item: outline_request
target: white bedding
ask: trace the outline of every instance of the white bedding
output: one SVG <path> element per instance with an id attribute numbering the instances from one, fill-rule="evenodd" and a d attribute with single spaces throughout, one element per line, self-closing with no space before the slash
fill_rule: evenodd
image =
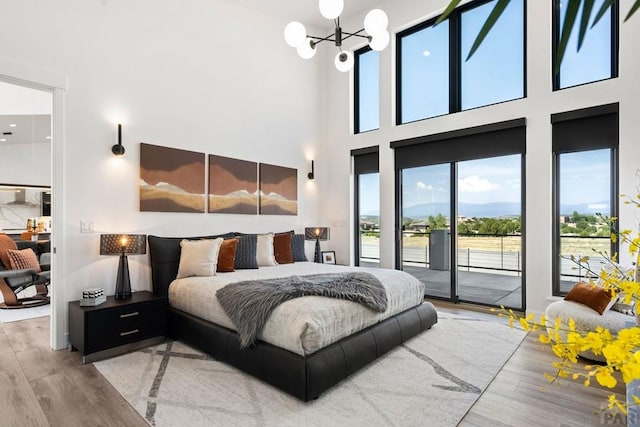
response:
<path id="1" fill-rule="evenodd" d="M 407 273 L 396 270 L 341 266 L 303 262 L 301 263 L 287 264 L 251 270 L 240 270 L 230 273 L 219 273 L 211 277 L 191 277 L 174 280 L 169 287 L 169 302 L 171 306 L 211 322 L 235 330 L 235 327 L 218 302 L 215 296 L 217 290 L 228 284 L 246 280 L 254 280 L 319 273 L 344 272 L 356 270 L 365 271 L 377 277 L 387 290 L 388 308 L 384 313 L 377 313 L 357 303 L 345 300 L 316 296 L 307 296 L 293 299 L 278 306 L 272 313 L 258 339 L 304 356 L 312 353 L 353 333 L 421 303 L 424 297 L 424 284 Z"/>

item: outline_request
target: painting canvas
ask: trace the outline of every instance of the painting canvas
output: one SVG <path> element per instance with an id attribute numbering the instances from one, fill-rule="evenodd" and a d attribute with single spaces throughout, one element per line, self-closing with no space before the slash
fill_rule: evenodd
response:
<path id="1" fill-rule="evenodd" d="M 260 191 L 259 210 L 260 214 L 275 215 L 297 215 L 297 169 L 288 168 L 260 163 Z"/>
<path id="2" fill-rule="evenodd" d="M 205 213 L 205 154 L 201 153 L 141 143 L 140 150 L 140 211 L 167 212 L 192 212 Z"/>
<path id="3" fill-rule="evenodd" d="M 257 163 L 248 161 L 213 155 L 209 155 L 209 213 L 257 214 L 258 200 Z"/>

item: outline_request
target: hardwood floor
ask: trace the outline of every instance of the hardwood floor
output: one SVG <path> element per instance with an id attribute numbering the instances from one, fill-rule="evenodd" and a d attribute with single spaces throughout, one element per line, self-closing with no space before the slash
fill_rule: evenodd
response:
<path id="1" fill-rule="evenodd" d="M 146 422 L 116 391 L 99 373 L 92 364 L 82 365 L 79 353 L 65 350 L 53 351 L 49 349 L 49 317 L 42 317 L 33 319 L 0 324 L 0 409 L 0 426 L 149 426 Z"/>
<path id="2" fill-rule="evenodd" d="M 99 373 L 92 364 L 82 365 L 78 352 L 49 350 L 49 317 L 42 317 L 18 322 L 0 324 L 0 426 L 148 426 L 145 421 Z M 537 344 L 535 336 L 529 335 L 467 414 L 459 425 L 464 426 L 595 426 L 607 424 L 596 413 L 611 392 L 594 385 L 587 387 L 567 379 L 559 386 L 547 384 L 542 372 L 549 372 L 554 358 L 548 348 Z M 498 321 L 504 321 L 491 314 L 481 313 L 454 306 L 438 304 L 438 310 L 460 315 Z M 618 386 L 615 390 L 623 399 L 624 387 Z"/>

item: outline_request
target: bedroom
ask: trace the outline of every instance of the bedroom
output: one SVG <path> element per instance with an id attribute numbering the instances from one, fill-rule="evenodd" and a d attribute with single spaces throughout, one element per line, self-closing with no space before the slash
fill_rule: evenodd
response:
<path id="1" fill-rule="evenodd" d="M 54 291 L 53 348 L 66 347 L 67 302 L 79 298 L 82 288 L 101 286 L 112 293 L 116 270 L 112 259 L 98 255 L 99 234 L 122 231 L 161 235 L 201 235 L 237 230 L 248 232 L 299 230 L 309 225 L 326 224 L 331 228 L 331 239 L 323 247 L 335 251 L 339 264 L 352 261 L 352 218 L 350 150 L 380 145 L 381 221 L 394 224 L 395 184 L 392 152 L 388 142 L 522 117 L 527 118 L 526 197 L 528 235 L 537 237 L 527 240 L 526 307 L 540 313 L 551 296 L 551 154 L 550 114 L 612 103 L 620 102 L 620 192 L 632 192 L 640 148 L 633 137 L 640 133 L 640 125 L 633 115 L 639 106 L 638 88 L 630 82 L 639 67 L 637 55 L 624 55 L 635 50 L 639 28 L 633 20 L 620 28 L 620 77 L 555 93 L 550 92 L 550 7 L 537 1 L 527 1 L 527 94 L 527 98 L 399 126 L 392 125 L 393 50 L 381 51 L 381 130 L 354 136 L 351 129 L 352 78 L 333 69 L 331 46 L 323 47 L 312 61 L 303 61 L 283 42 L 282 29 L 290 20 L 317 19 L 317 2 L 309 0 L 275 14 L 249 1 L 127 2 L 113 0 L 42 2 L 27 0 L 9 6 L 13 19 L 0 29 L 2 40 L 9 40 L 0 56 L 0 75 L 62 89 L 53 103 L 64 111 L 54 151 L 54 184 L 63 187 L 54 194 L 63 208 L 57 216 L 57 256 L 54 282 L 65 283 Z M 316 179 L 299 181 L 299 213 L 296 217 L 221 215 L 139 213 L 137 186 L 140 142 L 289 166 L 305 175 L 314 159 Z M 389 14 L 393 31 L 418 23 L 444 7 L 445 2 L 412 1 L 365 2 L 343 21 L 345 27 L 357 27 L 369 8 L 379 6 Z M 151 282 L 147 259 L 131 256 L 130 264 L 134 290 L 148 289 Z M 394 268 L 395 244 L 393 227 L 381 230 L 381 266 Z M 108 151 L 116 141 L 117 122 L 123 122 L 123 139 L 128 153 L 119 160 Z M 80 221 L 94 221 L 96 233 L 80 233 Z M 634 218 L 621 216 L 631 229 Z"/>

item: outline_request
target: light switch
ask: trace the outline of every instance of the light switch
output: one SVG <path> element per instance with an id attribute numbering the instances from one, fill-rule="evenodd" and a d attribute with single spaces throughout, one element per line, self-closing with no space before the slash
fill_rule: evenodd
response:
<path id="1" fill-rule="evenodd" d="M 81 230 L 80 228 L 81 233 L 91 233 L 95 231 L 94 221 L 81 221 Z"/>

